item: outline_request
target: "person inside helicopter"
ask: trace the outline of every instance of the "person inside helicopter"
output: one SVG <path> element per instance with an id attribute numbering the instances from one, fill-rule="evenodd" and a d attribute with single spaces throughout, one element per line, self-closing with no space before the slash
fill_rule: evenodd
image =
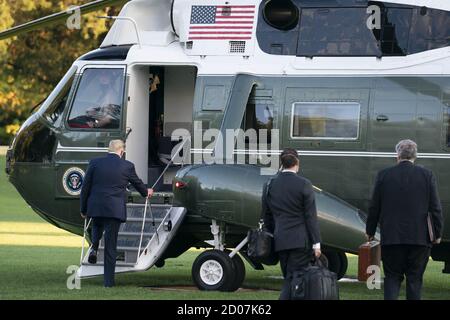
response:
<path id="1" fill-rule="evenodd" d="M 91 69 L 86 70 L 81 81 L 79 92 L 75 99 L 70 118 L 68 122 L 71 128 L 92 128 L 115 129 L 119 128 L 121 113 L 121 101 L 122 97 L 116 88 L 117 82 L 120 70 L 104 69 Z M 75 113 L 79 115 L 71 117 Z"/>

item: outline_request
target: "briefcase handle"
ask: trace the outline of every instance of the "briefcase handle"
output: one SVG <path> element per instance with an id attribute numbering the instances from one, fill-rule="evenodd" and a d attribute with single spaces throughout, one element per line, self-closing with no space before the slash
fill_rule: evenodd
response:
<path id="1" fill-rule="evenodd" d="M 328 269 L 328 264 L 329 266 L 328 260 L 325 255 L 322 254 L 318 259 L 313 253 L 312 265 Z"/>

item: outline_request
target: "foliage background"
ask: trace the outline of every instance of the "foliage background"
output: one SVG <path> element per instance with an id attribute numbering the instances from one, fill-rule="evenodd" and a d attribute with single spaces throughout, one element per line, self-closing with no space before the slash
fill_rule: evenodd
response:
<path id="1" fill-rule="evenodd" d="M 81 29 L 68 29 L 64 21 L 5 40 L 0 40 L 0 145 L 7 145 L 24 120 L 28 117 L 32 108 L 46 97 L 56 85 L 70 66 L 79 56 L 93 49 L 98 48 L 113 22 L 102 19 L 95 19 L 96 15 L 115 15 L 119 13 L 120 5 L 81 16 Z M 0 30 L 2 30 L 67 9 L 72 5 L 82 5 L 91 0 L 0 0 Z"/>

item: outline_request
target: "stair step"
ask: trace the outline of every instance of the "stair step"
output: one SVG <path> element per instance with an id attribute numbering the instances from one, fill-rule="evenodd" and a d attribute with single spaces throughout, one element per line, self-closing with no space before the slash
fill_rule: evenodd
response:
<path id="1" fill-rule="evenodd" d="M 129 263 L 118 261 L 116 261 L 116 267 L 133 267 L 137 264 L 133 263 Z M 87 263 L 83 262 L 82 265 L 87 266 L 104 266 L 104 263 L 102 262 L 98 262 L 94 264 Z"/>
<path id="2" fill-rule="evenodd" d="M 142 218 L 132 217 L 128 217 L 127 220 L 127 222 L 142 222 L 143 219 Z M 154 219 L 155 223 L 158 222 L 162 222 L 163 220 L 163 218 L 158 218 L 152 219 L 147 217 L 145 220 L 145 223 L 152 222 Z"/>
<path id="3" fill-rule="evenodd" d="M 117 246 L 126 247 L 139 247 L 140 237 L 130 236 L 132 237 L 127 236 L 127 238 L 119 238 L 117 242 Z M 147 245 L 151 238 L 150 237 L 146 237 L 142 239 L 142 243 L 141 246 L 144 247 Z"/>
<path id="4" fill-rule="evenodd" d="M 142 223 L 136 222 L 130 222 L 127 224 L 123 224 L 120 229 L 119 232 L 125 232 L 138 233 L 140 234 L 142 230 Z M 150 233 L 152 234 L 156 232 L 157 228 L 160 224 L 161 223 L 155 223 L 154 227 L 153 224 L 149 223 L 145 223 L 144 226 L 144 233 Z"/>
<path id="5" fill-rule="evenodd" d="M 171 205 L 163 204 L 151 204 L 151 206 L 147 208 L 147 217 L 150 217 L 152 214 L 154 218 L 164 218 L 167 214 L 172 206 Z M 130 203 L 128 204 L 127 205 L 127 216 L 130 218 L 137 218 L 142 219 L 145 209 L 145 204 L 142 204 Z"/>
<path id="6" fill-rule="evenodd" d="M 134 247 L 128 247 L 122 246 L 118 246 L 117 249 L 117 251 L 138 251 L 138 246 Z M 103 246 L 99 246 L 98 250 L 100 250 L 104 251 L 104 247 Z M 145 248 L 142 244 L 141 250 L 145 249 Z"/>
<path id="7" fill-rule="evenodd" d="M 119 231 L 118 236 L 119 234 L 119 238 L 122 234 L 122 236 L 141 236 L 141 232 L 131 232 L 123 231 Z M 153 236 L 154 233 L 148 233 L 144 232 L 143 235 L 143 237 L 149 237 Z"/>
<path id="8" fill-rule="evenodd" d="M 155 203 L 151 203 L 151 206 L 154 207 L 166 207 L 164 208 L 172 207 L 172 205 L 170 204 Z M 127 207 L 144 207 L 145 205 L 145 203 L 138 203 L 130 202 L 132 203 L 127 203 Z"/>
<path id="9" fill-rule="evenodd" d="M 121 250 L 121 247 L 118 247 L 116 259 L 116 263 L 120 263 L 125 264 L 130 263 L 133 265 L 136 263 L 137 259 L 138 250 L 133 247 L 133 250 L 129 250 L 127 251 Z M 104 262 L 104 247 L 99 246 L 97 257 L 97 264 L 99 264 Z M 122 249 L 125 248 L 129 248 L 127 247 L 122 247 Z"/>
<path id="10" fill-rule="evenodd" d="M 158 211 L 154 210 L 153 209 L 151 213 L 149 209 L 146 214 L 146 218 L 151 218 L 153 215 L 153 218 L 158 219 L 162 219 L 166 216 L 169 211 L 169 209 L 165 209 Z M 143 210 L 139 211 L 141 212 L 133 211 L 134 212 L 127 211 L 127 220 L 130 219 L 137 219 L 142 220 L 142 219 L 144 216 Z"/>

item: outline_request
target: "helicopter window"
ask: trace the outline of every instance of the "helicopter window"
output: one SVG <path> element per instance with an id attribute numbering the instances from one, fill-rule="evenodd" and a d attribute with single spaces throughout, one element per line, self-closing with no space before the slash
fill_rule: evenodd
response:
<path id="1" fill-rule="evenodd" d="M 123 68 L 91 68 L 84 71 L 75 97 L 68 121 L 69 128 L 83 128 L 118 129 L 120 125 L 122 107 L 123 103 L 124 77 L 124 72 Z"/>
<path id="2" fill-rule="evenodd" d="M 292 113 L 291 137 L 303 139 L 335 139 L 354 140 L 358 139 L 360 111 L 360 104 L 355 102 L 301 102 L 293 104 Z"/>
<path id="3" fill-rule="evenodd" d="M 384 55 L 407 55 L 408 51 L 408 41 L 409 37 L 412 13 L 412 9 L 390 8 L 385 8 L 382 14 L 381 30 L 374 29 L 373 32 L 376 38 L 380 40 L 382 53 Z"/>
<path id="4" fill-rule="evenodd" d="M 412 36 L 410 40 L 409 49 L 409 53 L 411 54 L 448 46 L 450 45 L 450 12 L 443 11 L 441 10 L 429 9 L 425 8 L 417 9 L 416 20 L 411 32 Z"/>
<path id="5" fill-rule="evenodd" d="M 244 117 L 244 125 L 243 130 L 253 129 L 256 130 L 257 135 L 259 138 L 259 130 L 263 129 L 267 129 L 267 143 L 270 144 L 271 142 L 271 131 L 273 128 L 274 121 L 273 112 L 273 106 L 267 103 L 253 102 L 250 101 L 247 105 L 246 110 Z"/>
<path id="6" fill-rule="evenodd" d="M 264 52 L 277 55 L 293 55 L 310 57 L 319 56 L 403 56 L 445 47 L 450 45 L 450 11 L 432 9 L 425 7 L 391 4 L 372 0 L 367 2 L 367 6 L 358 5 L 354 7 L 309 7 L 303 6 L 299 12 L 299 18 L 293 29 L 278 27 L 273 23 L 289 23 L 289 14 L 294 18 L 293 11 L 282 9 L 288 2 L 281 4 L 269 2 L 261 13 L 264 19 L 260 19 L 258 23 L 257 35 L 260 46 Z M 381 15 L 381 26 L 371 25 L 377 20 L 369 8 L 373 5 L 379 6 Z"/>
<path id="7" fill-rule="evenodd" d="M 69 80 L 60 91 L 49 105 L 49 106 L 44 113 L 44 117 L 50 122 L 55 123 L 63 112 L 67 102 L 72 84 L 75 77 L 73 74 Z"/>
<path id="8" fill-rule="evenodd" d="M 377 40 L 372 31 L 366 26 L 367 16 L 366 8 L 306 8 L 302 10 L 299 40 L 298 44 L 297 55 L 306 56 L 376 56 L 380 55 L 380 51 Z"/>

